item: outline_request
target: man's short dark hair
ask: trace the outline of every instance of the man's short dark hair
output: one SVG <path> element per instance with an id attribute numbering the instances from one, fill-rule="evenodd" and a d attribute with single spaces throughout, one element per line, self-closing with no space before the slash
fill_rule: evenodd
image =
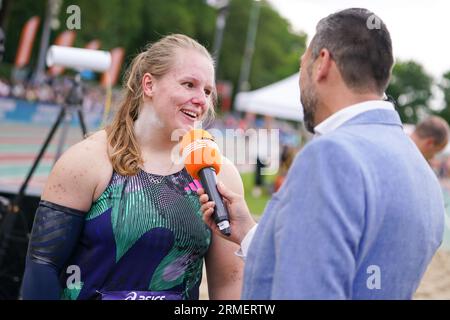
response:
<path id="1" fill-rule="evenodd" d="M 321 49 L 326 48 L 330 53 L 348 87 L 359 92 L 375 91 L 381 95 L 386 89 L 389 81 L 394 60 L 393 56 L 391 38 L 386 26 L 381 19 L 371 12 L 365 9 L 359 8 L 351 8 L 329 15 L 318 22 L 316 29 L 316 34 L 310 44 L 312 52 L 313 61 L 318 57 Z"/>
<path id="2" fill-rule="evenodd" d="M 438 146 L 442 145 L 448 141 L 449 133 L 449 126 L 447 122 L 443 118 L 435 116 L 430 116 L 421 122 L 417 124 L 414 131 L 416 135 L 420 138 L 434 138 L 434 144 Z"/>

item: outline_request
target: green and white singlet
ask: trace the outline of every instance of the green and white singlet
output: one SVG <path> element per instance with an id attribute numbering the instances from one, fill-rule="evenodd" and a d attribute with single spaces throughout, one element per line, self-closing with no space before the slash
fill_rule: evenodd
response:
<path id="1" fill-rule="evenodd" d="M 202 277 L 203 258 L 209 247 L 212 233 L 202 219 L 198 197 L 196 190 L 200 187 L 200 183 L 193 179 L 184 169 L 177 173 L 166 176 L 151 174 L 141 170 L 134 176 L 122 176 L 114 172 L 106 189 L 90 209 L 85 218 L 85 224 L 78 245 L 67 266 L 75 266 L 79 272 L 79 282 L 74 281 L 73 273 L 66 273 L 66 267 L 60 277 L 64 290 L 62 299 L 198 299 L 200 282 Z"/>

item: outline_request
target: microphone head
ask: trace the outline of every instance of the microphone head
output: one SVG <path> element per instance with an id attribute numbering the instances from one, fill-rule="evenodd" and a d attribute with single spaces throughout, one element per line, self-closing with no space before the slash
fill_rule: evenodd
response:
<path id="1" fill-rule="evenodd" d="M 184 135 L 181 142 L 181 152 L 187 172 L 195 179 L 199 179 L 199 173 L 201 169 L 208 167 L 212 167 L 218 175 L 222 162 L 222 157 L 213 136 L 203 129 L 193 129 Z"/>

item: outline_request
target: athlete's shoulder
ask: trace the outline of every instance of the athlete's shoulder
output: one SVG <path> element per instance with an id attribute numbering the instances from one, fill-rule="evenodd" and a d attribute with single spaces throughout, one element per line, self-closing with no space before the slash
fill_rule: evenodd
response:
<path id="1" fill-rule="evenodd" d="M 92 202 L 99 185 L 103 185 L 111 174 L 112 168 L 107 155 L 106 140 L 106 134 L 100 131 L 72 146 L 59 158 L 52 170 L 42 196 L 43 199 L 49 201 L 72 208 L 83 210 L 87 210 L 90 206 Z"/>

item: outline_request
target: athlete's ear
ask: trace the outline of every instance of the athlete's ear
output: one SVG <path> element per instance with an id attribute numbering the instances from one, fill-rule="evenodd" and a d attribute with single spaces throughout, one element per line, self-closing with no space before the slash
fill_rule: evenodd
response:
<path id="1" fill-rule="evenodd" d="M 142 83 L 141 83 L 143 91 L 144 96 L 150 97 L 150 99 L 153 95 L 154 79 L 154 77 L 149 73 L 145 73 L 142 78 Z"/>

